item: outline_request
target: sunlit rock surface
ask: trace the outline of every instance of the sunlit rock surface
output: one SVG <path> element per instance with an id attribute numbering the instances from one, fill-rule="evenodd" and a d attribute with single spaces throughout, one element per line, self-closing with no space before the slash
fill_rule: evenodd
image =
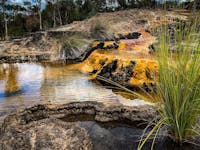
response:
<path id="1" fill-rule="evenodd" d="M 72 123 L 69 123 L 61 121 L 57 119 L 43 119 L 45 120 L 38 121 L 34 121 L 28 124 L 25 124 L 16 126 L 12 126 L 12 128 L 7 128 L 6 133 L 5 131 L 1 132 L 0 141 L 0 149 L 2 150 L 19 149 L 30 149 L 35 150 L 37 149 L 56 150 L 66 149 L 81 150 L 81 149 L 88 150 L 92 149 L 92 143 L 90 142 L 88 134 L 85 129 L 82 128 Z"/>
<path id="2" fill-rule="evenodd" d="M 98 76 L 101 76 L 105 78 L 116 82 L 128 87 L 141 87 L 147 90 L 149 89 L 148 86 L 153 86 L 154 84 L 155 78 L 158 74 L 158 65 L 155 59 L 151 48 L 148 47 L 153 43 L 154 39 L 150 34 L 144 30 L 140 30 L 139 32 L 127 33 L 123 33 L 115 35 L 116 38 L 118 38 L 118 41 L 110 41 L 100 42 L 96 41 L 91 45 L 94 47 L 101 45 L 101 49 L 96 50 L 82 63 L 80 65 L 79 69 L 81 72 L 90 74 L 90 79 L 94 79 Z"/>

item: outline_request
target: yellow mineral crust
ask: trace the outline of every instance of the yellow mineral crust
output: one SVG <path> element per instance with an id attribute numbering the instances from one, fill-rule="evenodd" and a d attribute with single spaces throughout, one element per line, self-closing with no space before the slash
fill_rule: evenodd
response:
<path id="1" fill-rule="evenodd" d="M 110 55 L 102 54 L 97 51 L 94 51 L 85 61 L 80 64 L 79 65 L 79 71 L 81 71 L 81 72 L 86 74 L 87 73 L 93 72 L 94 70 L 98 70 L 97 71 L 96 75 L 98 74 L 98 73 L 102 68 L 104 66 L 112 62 L 112 59 L 113 61 L 115 57 Z M 91 78 L 95 78 L 96 76 L 91 76 Z"/>
<path id="2" fill-rule="evenodd" d="M 156 77 L 157 79 L 158 73 L 158 65 L 157 61 L 151 60 L 146 59 L 148 60 L 141 59 L 143 60 L 138 59 L 134 61 L 136 62 L 136 64 L 134 68 L 133 69 L 133 77 L 130 79 L 129 84 L 131 85 L 138 86 L 142 86 L 144 83 L 148 85 L 149 84 L 154 83 L 155 79 Z"/>
<path id="3" fill-rule="evenodd" d="M 92 47 L 95 47 L 99 44 L 101 43 L 99 41 L 95 41 L 92 43 Z"/>
<path id="4" fill-rule="evenodd" d="M 102 48 L 107 48 L 109 49 L 104 50 L 98 49 L 92 52 L 90 56 L 83 62 L 79 64 L 77 68 L 83 73 L 88 74 L 90 74 L 89 79 L 95 79 L 101 72 L 103 68 L 108 67 L 108 64 L 110 64 L 115 60 L 117 60 L 117 67 L 113 70 L 107 74 L 112 74 L 112 76 L 116 76 L 117 80 L 123 79 L 125 78 L 129 80 L 127 81 L 128 80 L 120 81 L 121 82 L 127 82 L 125 83 L 121 83 L 125 85 L 130 85 L 135 87 L 140 86 L 146 85 L 153 84 L 155 80 L 155 76 L 158 76 L 158 64 L 156 60 L 149 53 L 149 47 L 153 42 L 153 38 L 149 33 L 144 30 L 140 30 L 141 35 L 140 35 L 138 39 L 124 39 L 117 41 L 119 42 L 111 41 L 106 41 L 102 43 L 104 44 Z M 130 72 L 127 73 L 127 70 L 131 68 L 130 65 L 132 64 L 129 62 L 134 62 L 134 65 L 132 71 L 132 77 L 130 77 Z M 94 47 L 103 42 L 96 41 L 92 43 L 92 47 Z M 119 33 L 123 36 L 130 34 L 128 33 Z M 116 49 L 113 48 L 114 45 L 118 45 L 118 48 Z M 112 48 L 108 48 L 109 45 Z"/>
<path id="5" fill-rule="evenodd" d="M 135 66 L 134 66 L 132 71 L 133 73 L 133 75 L 127 83 L 127 85 L 137 86 L 141 86 L 145 83 L 147 85 L 153 83 L 154 83 L 155 77 L 156 76 L 158 75 L 158 65 L 157 61 L 146 59 L 137 59 L 133 60 L 127 59 L 122 59 L 118 58 L 113 55 L 111 55 L 101 54 L 96 51 L 90 55 L 88 59 L 87 59 L 82 63 L 80 64 L 79 69 L 81 72 L 86 74 L 88 73 L 95 72 L 88 78 L 91 79 L 95 79 L 97 75 L 101 72 L 102 68 L 106 66 L 112 62 L 113 60 L 117 59 L 117 67 L 114 73 L 112 74 L 118 73 L 120 72 L 122 67 L 124 67 L 129 66 L 131 61 L 133 61 L 135 62 Z"/>

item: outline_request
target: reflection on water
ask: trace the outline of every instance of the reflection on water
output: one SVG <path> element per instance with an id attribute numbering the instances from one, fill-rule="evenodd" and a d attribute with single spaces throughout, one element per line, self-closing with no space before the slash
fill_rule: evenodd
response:
<path id="1" fill-rule="evenodd" d="M 87 76 L 75 71 L 71 65 L 50 65 L 46 64 L 24 63 L 20 64 L 16 63 L 17 64 L 0 64 L 0 121 L 2 117 L 18 108 L 22 108 L 26 106 L 31 105 L 37 102 L 44 103 L 64 103 L 72 101 L 101 101 L 105 102 L 109 105 L 109 102 L 114 103 L 119 101 L 119 97 L 110 90 L 102 87 L 88 80 Z"/>
<path id="2" fill-rule="evenodd" d="M 8 70 L 7 74 L 7 78 L 4 92 L 7 96 L 8 95 L 19 91 L 20 89 L 18 82 L 17 76 L 18 68 L 17 66 L 10 64 L 12 65 L 9 65 L 7 70 Z"/>

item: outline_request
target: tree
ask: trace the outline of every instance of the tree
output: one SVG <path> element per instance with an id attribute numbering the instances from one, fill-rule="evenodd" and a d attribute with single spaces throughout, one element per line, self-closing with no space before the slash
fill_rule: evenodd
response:
<path id="1" fill-rule="evenodd" d="M 56 0 L 45 0 L 48 2 L 46 3 L 51 3 L 53 7 L 53 27 L 56 27 L 56 14 L 55 3 L 58 1 Z"/>
<path id="2" fill-rule="evenodd" d="M 8 17 L 6 11 L 6 7 L 8 0 L 1 0 L 0 2 L 1 10 L 3 14 L 4 21 L 5 35 L 5 39 L 8 40 Z"/>
<path id="3" fill-rule="evenodd" d="M 125 8 L 127 8 L 127 5 L 126 0 L 117 0 L 120 6 L 120 7 Z"/>
<path id="4" fill-rule="evenodd" d="M 42 29 L 42 17 L 41 13 L 42 15 L 41 10 L 41 1 L 43 0 L 37 0 L 36 3 L 37 1 L 36 7 L 37 5 L 39 17 L 40 29 L 41 31 Z"/>
<path id="5" fill-rule="evenodd" d="M 95 5 L 96 11 L 104 11 L 104 10 L 106 7 L 106 0 L 93 0 L 93 4 Z"/>

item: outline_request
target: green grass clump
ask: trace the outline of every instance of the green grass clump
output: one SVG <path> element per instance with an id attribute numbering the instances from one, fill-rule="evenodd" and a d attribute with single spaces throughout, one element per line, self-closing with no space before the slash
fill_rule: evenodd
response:
<path id="1" fill-rule="evenodd" d="M 157 135 L 161 127 L 165 127 L 168 132 L 168 136 L 173 139 L 176 143 L 182 144 L 185 142 L 193 143 L 196 136 L 200 136 L 199 129 L 198 121 L 200 112 L 200 53 L 199 55 L 200 47 L 200 34 L 196 31 L 198 23 L 199 25 L 199 21 L 196 17 L 188 24 L 183 29 L 179 28 L 175 29 L 175 43 L 171 43 L 170 37 L 166 28 L 163 31 L 159 38 L 159 44 L 156 50 L 159 67 L 159 80 L 157 83 L 157 91 L 158 97 L 161 102 L 161 108 L 160 110 L 161 118 L 149 133 L 143 136 L 141 141 L 137 149 L 142 149 L 147 140 L 150 136 L 154 135 L 152 146 L 152 150 Z M 171 52 L 171 47 L 175 45 L 177 47 Z"/>
<path id="2" fill-rule="evenodd" d="M 63 37 L 61 40 L 61 42 L 62 48 L 66 50 L 75 49 L 75 50 L 78 49 L 82 48 L 83 46 L 91 42 L 91 41 L 87 39 L 88 38 L 83 35 L 73 35 L 71 36 Z"/>

